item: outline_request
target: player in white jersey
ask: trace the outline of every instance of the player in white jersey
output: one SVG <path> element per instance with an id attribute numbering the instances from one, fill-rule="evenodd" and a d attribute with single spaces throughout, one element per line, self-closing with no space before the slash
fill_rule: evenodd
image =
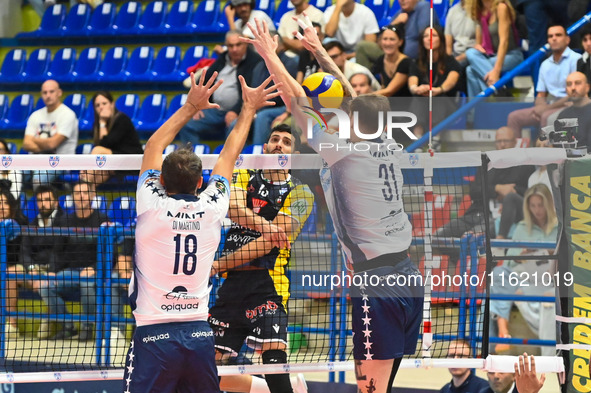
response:
<path id="1" fill-rule="evenodd" d="M 163 160 L 162 152 L 173 140 L 181 128 L 200 110 L 219 107 L 208 99 L 223 81 L 214 84 L 217 72 L 205 83 L 204 73 L 197 86 L 191 74 L 192 85 L 185 104 L 153 134 L 146 145 L 141 167 L 137 193 L 137 205 L 136 250 L 133 273 L 129 289 L 130 301 L 137 326 L 126 361 L 125 379 L 126 393 L 169 392 L 219 392 L 219 382 L 216 369 L 213 333 L 207 322 L 210 272 L 221 235 L 221 222 L 228 210 L 230 193 L 229 183 L 235 162 L 247 138 L 252 121 L 257 110 L 272 103 L 268 100 L 276 96 L 276 87 L 266 88 L 270 79 L 255 89 L 249 88 L 241 77 L 243 106 L 235 127 L 228 137 L 213 169 L 208 185 L 202 193 L 195 195 L 203 182 L 201 160 L 189 149 L 181 149 L 170 154 Z M 281 241 L 288 242 L 286 235 Z"/>
<path id="2" fill-rule="evenodd" d="M 305 23 L 298 21 L 305 34 L 293 32 L 316 58 L 322 69 L 338 78 L 352 98 L 349 109 L 349 118 L 356 117 L 360 135 L 352 130 L 339 130 L 340 133 L 351 131 L 349 139 L 318 125 L 313 128 L 313 137 L 307 141 L 322 157 L 325 164 L 321 172 L 321 181 L 338 238 L 356 275 L 367 276 L 370 280 L 363 280 L 364 285 L 351 287 L 354 353 L 358 390 L 363 393 L 389 393 L 403 355 L 415 353 L 422 316 L 423 290 L 419 272 L 408 256 L 408 248 L 411 242 L 412 230 L 402 202 L 402 174 L 398 165 L 402 152 L 394 140 L 387 140 L 385 134 L 380 135 L 379 125 L 385 126 L 388 122 L 383 118 L 390 109 L 389 101 L 384 97 L 370 95 L 358 97 L 349 83 L 323 48 L 309 20 Z M 255 39 L 242 39 L 252 44 L 264 60 L 276 83 L 282 83 L 282 97 L 300 129 L 308 130 L 308 118 L 299 104 L 292 104 L 292 98 L 305 98 L 304 90 L 289 74 L 276 55 L 277 40 L 271 37 L 265 24 L 256 20 L 256 26 L 251 26 Z M 416 285 L 394 286 L 387 279 L 401 277 Z"/>

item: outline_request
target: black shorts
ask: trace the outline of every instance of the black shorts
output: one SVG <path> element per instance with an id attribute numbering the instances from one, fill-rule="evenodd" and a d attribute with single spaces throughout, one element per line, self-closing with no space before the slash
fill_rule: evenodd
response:
<path id="1" fill-rule="evenodd" d="M 230 271 L 219 290 L 215 305 L 210 310 L 209 323 L 214 332 L 216 349 L 225 352 L 229 352 L 233 356 L 237 356 L 244 342 L 249 346 L 255 349 L 260 349 L 263 343 L 279 342 L 287 345 L 287 314 L 282 303 L 282 297 L 278 294 L 268 270 L 250 270 L 246 271 Z"/>

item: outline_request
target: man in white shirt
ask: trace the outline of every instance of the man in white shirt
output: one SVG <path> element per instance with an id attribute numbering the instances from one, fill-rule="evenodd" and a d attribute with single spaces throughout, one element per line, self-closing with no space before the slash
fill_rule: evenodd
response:
<path id="1" fill-rule="evenodd" d="M 269 30 L 273 32 L 276 31 L 274 23 L 266 13 L 260 10 L 255 10 L 255 0 L 232 0 L 230 4 L 224 10 L 228 23 L 229 29 L 230 31 L 237 30 L 241 31 L 243 35 L 252 38 L 252 35 L 250 31 L 247 27 L 247 23 L 254 23 L 254 19 L 263 20 L 268 24 Z M 239 18 L 235 20 L 236 17 Z"/>
<path id="2" fill-rule="evenodd" d="M 324 13 L 312 5 L 309 4 L 308 0 L 290 0 L 290 1 L 294 8 L 286 13 L 281 17 L 278 29 L 278 32 L 286 48 L 293 53 L 297 53 L 304 48 L 303 47 L 299 40 L 293 37 L 293 32 L 298 31 L 299 27 L 297 23 L 293 18 L 296 17 L 301 18 L 303 12 L 306 12 L 307 17 L 313 22 L 324 25 Z"/>
<path id="3" fill-rule="evenodd" d="M 74 112 L 61 102 L 62 92 L 58 83 L 54 80 L 47 80 L 42 84 L 41 91 L 41 97 L 45 105 L 45 107 L 33 112 L 28 119 L 23 142 L 23 148 L 31 153 L 46 154 L 75 154 L 76 147 L 78 142 L 78 121 Z M 46 184 L 50 182 L 58 175 L 58 171 L 46 172 L 38 171 L 33 173 L 33 185 Z"/>
<path id="4" fill-rule="evenodd" d="M 327 8 L 324 13 L 325 31 L 326 36 L 336 38 L 343 46 L 347 54 L 348 59 L 355 57 L 355 51 L 357 44 L 363 40 L 376 43 L 377 39 L 377 33 L 379 33 L 379 26 L 373 11 L 363 4 L 357 3 L 353 0 L 338 0 L 335 4 Z"/>

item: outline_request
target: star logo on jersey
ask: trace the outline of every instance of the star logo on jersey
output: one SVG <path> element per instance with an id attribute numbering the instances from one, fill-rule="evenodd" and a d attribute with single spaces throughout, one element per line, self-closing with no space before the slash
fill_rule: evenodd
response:
<path id="1" fill-rule="evenodd" d="M 243 164 L 244 158 L 242 154 L 240 154 L 237 159 L 235 163 L 235 167 L 239 168 Z"/>
<path id="2" fill-rule="evenodd" d="M 214 194 L 210 196 L 210 201 L 216 203 L 217 203 L 217 202 L 219 198 L 217 195 Z"/>
<path id="3" fill-rule="evenodd" d="M 281 154 L 277 156 L 278 162 L 278 163 L 281 167 L 285 167 L 287 164 L 289 160 L 287 155 Z"/>
<path id="4" fill-rule="evenodd" d="M 106 156 L 102 155 L 96 157 L 96 163 L 97 167 L 101 168 L 104 167 L 107 161 L 107 160 Z"/>
<path id="5" fill-rule="evenodd" d="M 411 166 L 415 166 L 417 165 L 419 161 L 419 157 L 418 154 L 409 154 L 409 162 Z"/>
<path id="6" fill-rule="evenodd" d="M 60 157 L 58 156 L 49 156 L 49 165 L 53 168 L 57 167 L 58 166 L 60 161 Z"/>
<path id="7" fill-rule="evenodd" d="M 263 207 L 267 205 L 268 202 L 257 198 L 253 198 L 252 200 L 253 208 L 254 209 L 252 209 L 254 213 L 258 214 Z"/>
<path id="8" fill-rule="evenodd" d="M 13 161 L 13 158 L 10 156 L 2 156 L 2 165 L 5 169 L 6 168 L 10 167 Z"/>

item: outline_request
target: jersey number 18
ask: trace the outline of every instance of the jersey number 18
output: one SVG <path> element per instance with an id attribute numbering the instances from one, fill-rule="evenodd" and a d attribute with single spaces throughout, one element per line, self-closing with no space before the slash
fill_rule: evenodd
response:
<path id="1" fill-rule="evenodd" d="M 179 270 L 181 251 L 181 244 L 184 243 L 184 255 L 183 259 L 182 270 L 183 274 L 187 275 L 191 275 L 195 273 L 197 265 L 197 237 L 192 234 L 186 235 L 183 242 L 182 237 L 179 233 L 174 237 L 175 245 L 175 258 L 173 274 L 179 274 Z"/>

